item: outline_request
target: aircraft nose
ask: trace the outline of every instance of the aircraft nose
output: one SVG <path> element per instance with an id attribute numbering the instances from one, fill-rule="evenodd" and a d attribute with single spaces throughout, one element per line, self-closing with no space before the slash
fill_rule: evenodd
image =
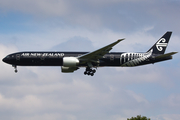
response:
<path id="1" fill-rule="evenodd" d="M 8 57 L 6 57 L 2 59 L 3 62 L 8 63 L 10 60 L 10 58 Z"/>
<path id="2" fill-rule="evenodd" d="M 8 61 L 6 60 L 8 59 L 4 58 L 1 60 L 6 63 Z"/>

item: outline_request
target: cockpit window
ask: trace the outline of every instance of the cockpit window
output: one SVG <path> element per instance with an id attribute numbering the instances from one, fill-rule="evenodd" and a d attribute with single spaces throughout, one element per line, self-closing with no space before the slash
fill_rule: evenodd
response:
<path id="1" fill-rule="evenodd" d="M 10 58 L 9 54 L 8 56 L 4 57 L 6 58 Z"/>

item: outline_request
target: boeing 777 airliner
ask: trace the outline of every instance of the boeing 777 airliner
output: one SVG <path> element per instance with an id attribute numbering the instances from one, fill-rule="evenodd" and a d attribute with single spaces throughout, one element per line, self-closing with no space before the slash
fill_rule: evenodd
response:
<path id="1" fill-rule="evenodd" d="M 124 39 L 120 39 L 106 46 L 92 52 L 31 52 L 33 51 L 25 52 L 19 52 L 8 55 L 3 59 L 4 62 L 10 64 L 15 68 L 15 72 L 17 72 L 17 66 L 61 66 L 61 71 L 65 73 L 68 73 L 73 72 L 77 70 L 81 67 L 85 67 L 86 68 L 84 74 L 93 76 L 96 71 L 96 69 L 94 68 L 107 66 L 108 67 L 131 67 L 149 64 L 163 61 L 172 59 L 172 55 L 177 53 L 178 52 L 173 52 L 165 54 L 164 53 L 168 44 L 169 40 L 171 36 L 172 32 L 166 32 L 147 52 L 143 53 L 138 52 L 134 53 L 118 52 L 109 52 L 113 47 L 114 46 Z"/>

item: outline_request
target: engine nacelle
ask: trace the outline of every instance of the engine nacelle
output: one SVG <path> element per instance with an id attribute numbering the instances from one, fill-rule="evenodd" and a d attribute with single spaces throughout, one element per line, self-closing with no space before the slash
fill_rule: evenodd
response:
<path id="1" fill-rule="evenodd" d="M 74 72 L 76 70 L 80 68 L 76 67 L 67 67 L 61 66 L 61 72 L 66 73 Z"/>
<path id="2" fill-rule="evenodd" d="M 79 64 L 79 60 L 75 57 L 64 57 L 63 60 L 63 66 L 66 67 L 75 67 Z"/>

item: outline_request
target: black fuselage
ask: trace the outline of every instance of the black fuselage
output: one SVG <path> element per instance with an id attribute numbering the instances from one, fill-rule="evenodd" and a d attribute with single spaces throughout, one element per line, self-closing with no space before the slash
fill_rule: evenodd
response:
<path id="1" fill-rule="evenodd" d="M 19 66 L 63 66 L 63 58 L 66 57 L 78 57 L 82 55 L 89 53 L 87 52 L 17 52 L 19 53 L 14 53 L 7 56 L 3 59 L 3 61 L 9 64 Z M 149 54 L 149 57 L 147 53 L 132 53 L 116 52 L 112 52 L 106 54 L 101 58 L 98 60 L 98 64 L 96 63 L 92 63 L 93 66 L 101 67 L 104 66 L 118 66 L 129 67 L 143 65 L 157 62 L 166 60 L 171 59 L 171 56 L 161 59 L 153 59 L 153 56 L 157 56 L 155 55 Z M 88 65 L 85 63 L 83 63 L 82 64 L 80 60 L 80 64 L 77 65 L 77 67 L 85 67 Z"/>

